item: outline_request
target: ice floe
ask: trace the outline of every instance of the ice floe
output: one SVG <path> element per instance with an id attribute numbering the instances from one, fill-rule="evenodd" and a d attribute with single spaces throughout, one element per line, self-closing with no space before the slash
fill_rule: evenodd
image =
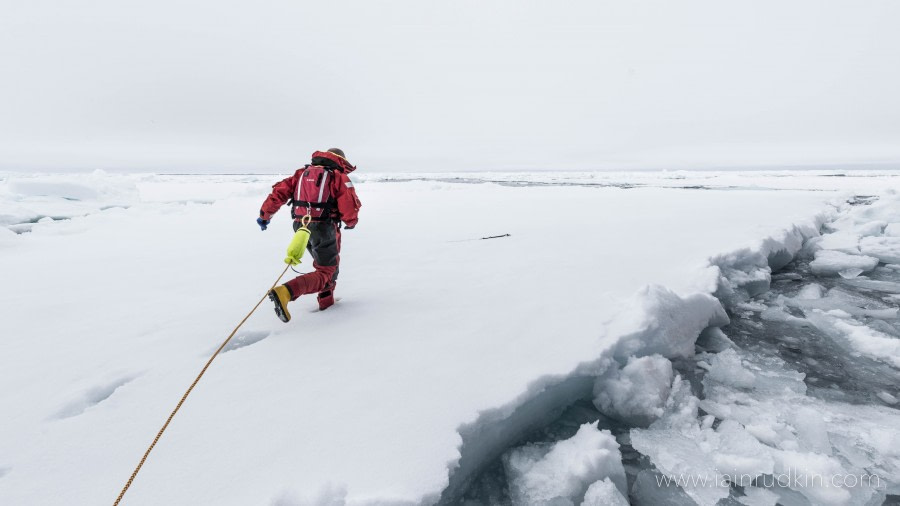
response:
<path id="1" fill-rule="evenodd" d="M 558 500 L 588 504 L 625 497 L 639 504 L 711 504 L 721 499 L 766 502 L 774 493 L 783 504 L 864 503 L 897 493 L 896 385 L 887 341 L 896 320 L 897 271 L 882 266 L 848 279 L 838 276 L 815 278 L 807 264 L 818 251 L 839 251 L 814 239 L 829 218 L 838 218 L 824 231 L 879 238 L 877 223 L 896 223 L 896 197 L 860 198 L 836 208 L 834 193 L 729 188 L 707 191 L 647 187 L 536 185 L 537 176 L 522 185 L 366 182 L 359 188 L 371 225 L 346 233 L 341 304 L 283 327 L 270 313 L 255 317 L 232 350 L 220 357 L 172 426 L 127 497 L 134 504 L 214 502 L 220 504 L 330 502 L 334 504 L 458 503 L 486 466 L 500 458 L 509 495 L 524 503 Z M 261 178 L 153 177 L 117 181 L 125 208 L 100 210 L 121 196 L 95 187 L 89 201 L 37 194 L 48 190 L 6 185 L 4 202 L 28 219 L 38 218 L 30 233 L 0 235 L 5 296 L 16 308 L 6 316 L 2 404 L 16 407 L 16 416 L 0 419 L 0 454 L 11 471 L 0 478 L 0 503 L 100 503 L 117 491 L 167 411 L 204 361 L 209 349 L 270 283 L 286 236 L 259 232 L 252 223 L 266 187 Z M 885 487 L 766 487 L 765 479 L 793 469 L 829 477 L 852 473 L 878 474 Z M 863 325 L 879 333 L 842 341 L 846 356 L 804 354 L 804 347 L 830 344 L 837 337 L 816 327 L 815 314 L 832 324 Z M 570 412 L 593 413 L 593 400 L 604 412 L 554 441 L 528 442 L 528 435 Z M 54 219 L 41 202 L 48 207 L 86 201 L 90 212 L 77 227 Z M 760 339 L 770 328 L 787 329 L 769 343 L 780 353 L 798 355 L 796 363 L 746 348 L 750 335 Z M 726 473 L 753 477 L 746 486 L 728 482 L 678 484 L 660 479 Z M 130 380 L 118 390 L 104 372 L 114 365 Z M 807 252 L 805 270 L 771 274 Z M 107 393 L 82 410 L 85 392 L 99 384 Z M 511 233 L 509 240 L 452 242 L 496 233 Z M 846 359 L 841 378 L 821 371 L 838 359 Z M 772 176 L 766 183 L 806 187 L 808 182 Z M 565 256 L 546 242 L 551 237 L 566 237 Z M 850 300 L 862 293 L 876 293 L 881 305 Z M 269 231 L 290 229 L 287 218 L 279 214 Z M 62 297 L 46 297 L 48 288 L 65 291 Z M 76 195 L 76 189 L 57 186 L 55 192 Z"/>

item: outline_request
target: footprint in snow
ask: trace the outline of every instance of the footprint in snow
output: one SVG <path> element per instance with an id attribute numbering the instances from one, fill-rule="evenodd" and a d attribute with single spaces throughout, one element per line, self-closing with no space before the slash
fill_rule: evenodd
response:
<path id="1" fill-rule="evenodd" d="M 137 378 L 139 375 L 130 375 L 126 376 L 120 376 L 115 380 L 97 385 L 88 389 L 83 392 L 75 399 L 65 405 L 55 414 L 54 418 L 59 419 L 65 419 L 80 415 L 87 409 L 100 403 L 111 397 L 116 390 L 121 387 Z"/>
<path id="2" fill-rule="evenodd" d="M 271 334 L 267 331 L 243 331 L 236 334 L 231 340 L 223 349 L 221 353 L 225 353 L 251 345 L 263 340 Z M 211 352 L 215 351 L 214 348 Z"/>

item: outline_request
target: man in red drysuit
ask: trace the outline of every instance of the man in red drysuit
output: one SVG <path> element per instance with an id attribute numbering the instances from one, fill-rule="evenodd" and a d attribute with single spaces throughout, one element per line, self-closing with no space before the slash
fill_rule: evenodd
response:
<path id="1" fill-rule="evenodd" d="M 302 218 L 308 214 L 313 219 L 309 225 L 310 236 L 307 248 L 313 258 L 314 271 L 301 275 L 270 291 L 269 297 L 275 305 L 275 312 L 284 323 L 291 319 L 286 304 L 302 295 L 317 293 L 319 307 L 321 311 L 334 304 L 334 292 L 339 270 L 341 238 L 341 221 L 347 230 L 353 229 L 358 221 L 358 214 L 361 204 L 354 187 L 347 175 L 357 168 L 349 163 L 341 149 L 334 148 L 313 153 L 311 163 L 298 170 L 290 177 L 274 185 L 272 191 L 263 204 L 256 223 L 265 231 L 272 217 L 284 204 L 290 202 L 292 206 L 293 227 L 296 232 L 300 227 Z"/>

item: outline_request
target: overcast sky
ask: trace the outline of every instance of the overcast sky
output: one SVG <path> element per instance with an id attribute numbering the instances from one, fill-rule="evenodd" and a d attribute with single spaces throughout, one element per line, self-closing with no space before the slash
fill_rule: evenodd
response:
<path id="1" fill-rule="evenodd" d="M 284 172 L 305 162 L 313 150 L 341 146 L 353 163 L 374 171 L 417 170 L 694 168 L 900 162 L 900 0 L 789 0 L 441 1 L 256 1 L 0 0 L 0 170 L 92 169 L 217 172 L 249 171 Z"/>

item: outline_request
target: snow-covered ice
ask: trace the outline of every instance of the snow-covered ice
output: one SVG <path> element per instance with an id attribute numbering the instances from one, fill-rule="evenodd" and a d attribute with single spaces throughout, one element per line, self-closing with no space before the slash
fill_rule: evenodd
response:
<path id="1" fill-rule="evenodd" d="M 863 254 L 875 257 L 880 261 L 884 263 L 900 263 L 900 237 L 871 237 L 863 237 L 860 241 L 860 249 Z"/>
<path id="2" fill-rule="evenodd" d="M 607 431 L 598 430 L 595 424 L 585 424 L 569 439 L 555 443 L 550 446 L 530 445 L 514 449 L 504 456 L 504 463 L 510 478 L 511 495 L 515 504 L 529 505 L 562 504 L 581 504 L 593 483 L 611 480 L 619 494 L 627 493 L 625 475 L 618 444 L 613 436 Z M 593 495 L 600 495 L 596 488 Z"/>
<path id="3" fill-rule="evenodd" d="M 612 481 L 608 477 L 591 484 L 586 492 L 584 500 L 580 506 L 627 506 L 629 503 L 625 497 Z"/>
<path id="4" fill-rule="evenodd" d="M 610 366 L 605 373 L 598 378 L 594 386 L 595 397 L 593 402 L 600 412 L 607 416 L 632 425 L 647 425 L 663 414 L 663 407 L 669 396 L 673 375 L 672 365 L 669 360 L 659 355 L 652 355 L 641 357 L 630 356 L 626 365 L 621 370 L 615 365 Z"/>
<path id="5" fill-rule="evenodd" d="M 759 477 L 789 466 L 832 475 L 848 467 L 878 470 L 897 487 L 895 408 L 884 406 L 848 407 L 806 396 L 801 375 L 730 349 L 703 357 L 710 370 L 703 380 L 712 394 L 700 399 L 666 363 L 693 357 L 698 334 L 730 321 L 719 301 L 746 301 L 771 286 L 771 265 L 783 265 L 801 251 L 841 251 L 815 239 L 823 223 L 860 238 L 860 252 L 891 263 L 892 243 L 862 224 L 898 222 L 896 188 L 900 179 L 878 173 L 860 179 L 778 174 L 582 175 L 551 185 L 541 173 L 482 184 L 458 184 L 438 175 L 400 183 L 394 176 L 364 175 L 358 188 L 363 204 L 359 228 L 345 233 L 337 307 L 313 314 L 314 299 L 293 304 L 294 321 L 284 326 L 265 305 L 211 368 L 170 426 L 127 495 L 125 504 L 452 503 L 485 463 L 504 454 L 519 463 L 516 489 L 527 495 L 545 467 L 566 474 L 564 496 L 575 505 L 616 497 L 660 497 L 650 484 L 663 473 L 721 469 Z M 0 418 L 0 504 L 88 504 L 111 502 L 172 407 L 215 347 L 263 293 L 278 272 L 290 229 L 286 211 L 262 234 L 252 221 L 275 176 L 94 175 L 5 176 L 0 186 L 0 262 L 2 322 L 0 402 L 13 416 Z M 592 425 L 579 436 L 526 454 L 516 442 L 576 400 L 587 398 L 630 423 L 653 423 L 632 433 L 634 447 L 649 457 L 657 470 L 642 472 L 632 490 L 623 490 L 617 440 Z M 870 489 L 809 489 L 779 492 L 779 496 L 834 502 L 877 497 Z M 810 320 L 813 314 L 852 326 L 854 322 L 802 304 L 838 297 L 824 288 L 784 306 L 787 315 Z M 826 448 L 820 425 L 786 417 L 785 402 L 843 423 Z M 848 347 L 892 368 L 891 349 L 869 335 L 845 339 Z M 728 487 L 687 487 L 679 498 L 706 503 L 728 496 Z M 852 191 L 883 198 L 848 215 L 839 207 Z M 887 298 L 893 281 L 858 277 L 840 281 L 878 283 Z M 490 177 L 470 174 L 459 183 L 478 183 Z M 767 501 L 763 490 L 746 494 L 747 500 Z M 587 463 L 567 460 L 566 455 L 593 455 Z M 603 380 L 611 386 L 607 396 L 593 390 Z M 509 237 L 485 241 L 477 238 L 508 233 Z M 878 339 L 898 339 L 884 328 Z M 707 189 L 683 188 L 701 180 Z"/>
<path id="6" fill-rule="evenodd" d="M 836 250 L 824 249 L 817 252 L 814 261 L 809 264 L 813 273 L 820 275 L 836 275 L 851 271 L 855 273 L 852 277 L 872 270 L 879 264 L 879 259 L 874 257 L 856 254 L 849 254 Z"/>

